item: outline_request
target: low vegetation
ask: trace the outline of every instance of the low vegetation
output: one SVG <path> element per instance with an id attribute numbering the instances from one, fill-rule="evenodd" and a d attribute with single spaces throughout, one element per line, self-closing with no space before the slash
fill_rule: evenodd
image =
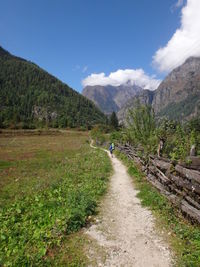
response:
<path id="1" fill-rule="evenodd" d="M 193 225 L 186 221 L 178 211 L 171 205 L 167 199 L 163 196 L 146 180 L 144 175 L 134 163 L 128 159 L 126 155 L 119 153 L 121 152 L 116 151 L 118 157 L 125 163 L 128 168 L 129 174 L 133 177 L 133 181 L 136 187 L 139 191 L 138 196 L 141 200 L 142 205 L 146 207 L 150 208 L 155 215 L 157 219 L 157 224 L 161 230 L 165 232 L 171 246 L 175 252 L 175 256 L 176 266 L 183 267 L 200 267 L 200 229 L 198 225 Z"/>
<path id="2" fill-rule="evenodd" d="M 7 266 L 83 266 L 87 261 L 83 251 L 84 237 L 80 233 L 74 234 L 82 227 L 87 224 L 88 219 L 95 211 L 100 196 L 105 192 L 109 175 L 111 170 L 110 161 L 103 151 L 91 149 L 88 143 L 88 137 L 87 132 L 70 132 L 58 133 L 51 135 L 30 135 L 23 135 L 1 134 L 0 139 L 0 167 L 1 171 L 0 176 L 1 180 L 0 193 L 0 265 Z"/>
<path id="3" fill-rule="evenodd" d="M 147 158 L 149 154 L 156 154 L 159 143 L 161 139 L 163 143 L 162 156 L 169 158 L 176 161 L 181 160 L 185 161 L 187 156 L 189 155 L 191 146 L 195 145 L 196 155 L 200 155 L 200 118 L 193 119 L 188 122 L 182 123 L 175 121 L 171 121 L 165 118 L 157 122 L 153 111 L 150 106 L 143 106 L 138 103 L 136 108 L 130 110 L 128 115 L 127 122 L 127 127 L 118 132 L 118 134 L 115 133 L 110 136 L 117 142 L 128 142 L 133 146 L 141 148 L 147 156 Z"/>

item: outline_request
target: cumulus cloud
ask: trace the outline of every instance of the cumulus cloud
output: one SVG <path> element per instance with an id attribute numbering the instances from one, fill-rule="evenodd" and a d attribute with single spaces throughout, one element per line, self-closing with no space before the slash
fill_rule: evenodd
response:
<path id="1" fill-rule="evenodd" d="M 176 31 L 172 37 L 165 46 L 157 50 L 157 51 L 153 57 L 153 64 L 162 72 L 168 72 L 180 65 L 190 56 L 200 56 L 200 0 L 187 0 L 186 5 L 182 8 L 181 13 L 181 26 Z M 180 7 L 183 1 L 179 0 L 176 5 Z"/>
<path id="2" fill-rule="evenodd" d="M 94 73 L 85 78 L 82 82 L 83 87 L 90 85 L 90 86 L 99 85 L 106 86 L 104 85 L 109 85 L 116 86 L 123 85 L 128 83 L 134 85 L 134 84 L 140 86 L 145 89 L 155 90 L 157 88 L 161 81 L 153 76 L 146 75 L 143 69 L 135 69 L 137 70 L 131 69 L 126 69 L 124 70 L 117 70 L 116 72 L 112 72 L 107 76 L 103 73 L 94 74 Z"/>

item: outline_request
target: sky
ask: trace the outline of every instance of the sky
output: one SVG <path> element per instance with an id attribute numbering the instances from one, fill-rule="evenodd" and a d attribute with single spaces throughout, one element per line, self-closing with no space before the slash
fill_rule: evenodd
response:
<path id="1" fill-rule="evenodd" d="M 151 90 L 155 90 L 163 78 L 175 67 L 183 63 L 188 56 L 200 56 L 200 0 L 0 0 L 0 46 L 15 55 L 32 61 L 80 93 L 85 85 L 119 85 L 130 82 Z"/>

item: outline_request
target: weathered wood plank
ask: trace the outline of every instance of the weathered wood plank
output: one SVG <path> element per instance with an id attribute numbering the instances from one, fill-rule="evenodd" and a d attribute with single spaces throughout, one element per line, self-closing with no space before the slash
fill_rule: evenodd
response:
<path id="1" fill-rule="evenodd" d="M 186 177 L 191 180 L 195 180 L 196 182 L 200 184 L 200 172 L 198 171 L 185 168 L 179 165 L 176 165 L 175 168 L 176 171 L 178 172 L 182 175 Z"/>
<path id="2" fill-rule="evenodd" d="M 200 222 L 200 211 L 195 208 L 189 204 L 189 203 L 184 200 L 182 200 L 181 205 L 181 210 L 188 216 L 192 219 L 198 222 L 199 224 Z"/>
<path id="3" fill-rule="evenodd" d="M 189 169 L 192 169 L 200 171 L 200 157 L 194 156 L 190 156 L 185 159 L 191 162 L 188 167 L 188 165 L 186 165 L 186 163 L 182 162 L 179 164 L 182 166 Z"/>
<path id="4" fill-rule="evenodd" d="M 181 199 L 180 197 L 174 194 L 169 194 L 167 197 L 167 198 L 174 206 L 179 207 L 180 207 Z"/>
<path id="5" fill-rule="evenodd" d="M 148 179 L 152 184 L 154 186 L 161 192 L 165 195 L 169 195 L 170 193 L 163 184 L 158 181 L 154 175 L 150 174 L 148 174 L 147 177 Z"/>
<path id="6" fill-rule="evenodd" d="M 150 162 L 154 165 L 158 167 L 163 170 L 169 170 L 171 168 L 172 164 L 168 162 L 156 159 L 154 159 L 152 160 L 151 158 Z"/>
<path id="7" fill-rule="evenodd" d="M 170 179 L 160 170 L 154 165 L 152 166 L 153 165 L 149 165 L 149 167 L 148 167 L 150 171 L 158 177 L 162 182 L 163 183 L 167 185 L 167 184 L 171 183 Z"/>
<path id="8" fill-rule="evenodd" d="M 200 197 L 200 187 L 197 183 L 193 184 L 188 180 L 181 177 L 178 177 L 172 174 L 170 174 L 170 177 L 171 179 L 175 184 L 176 185 L 180 188 L 186 189 L 193 193 L 193 192 L 199 195 Z"/>
<path id="9" fill-rule="evenodd" d="M 185 197 L 185 198 L 189 204 L 193 205 L 193 206 L 199 210 L 200 210 L 200 203 L 198 203 L 191 198 L 192 197 L 186 196 Z"/>

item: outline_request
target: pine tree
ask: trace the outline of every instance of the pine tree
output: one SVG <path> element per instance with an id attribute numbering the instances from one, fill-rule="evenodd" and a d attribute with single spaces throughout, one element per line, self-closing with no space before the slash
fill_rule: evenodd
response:
<path id="1" fill-rule="evenodd" d="M 113 111 L 110 118 L 110 124 L 114 129 L 118 129 L 119 123 L 118 124 L 118 119 L 116 113 Z"/>

